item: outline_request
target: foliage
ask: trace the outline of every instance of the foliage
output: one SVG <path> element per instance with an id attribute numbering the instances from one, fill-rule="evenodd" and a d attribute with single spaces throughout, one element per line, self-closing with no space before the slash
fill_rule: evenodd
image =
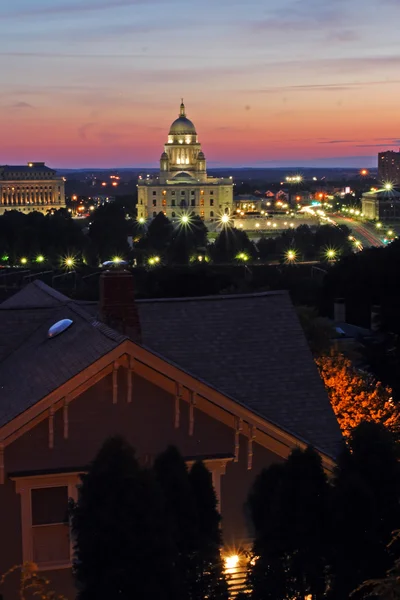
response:
<path id="1" fill-rule="evenodd" d="M 352 433 L 338 460 L 338 466 L 335 475 L 330 512 L 332 516 L 330 569 L 331 573 L 331 597 L 336 600 L 345 598 L 366 579 L 382 577 L 390 565 L 391 559 L 387 547 L 393 531 L 400 526 L 400 477 L 397 447 L 391 434 L 384 426 L 371 422 L 366 422 L 360 424 Z M 363 593 L 357 592 L 356 597 L 362 597 Z"/>
<path id="2" fill-rule="evenodd" d="M 0 256 L 9 256 L 10 262 L 15 264 L 20 262 L 21 257 L 30 257 L 32 261 L 37 255 L 42 254 L 48 260 L 58 263 L 61 256 L 82 252 L 86 245 L 86 239 L 80 228 L 73 220 L 68 212 L 64 210 L 59 210 L 52 214 L 45 215 L 38 212 L 33 212 L 25 215 L 17 211 L 8 211 L 0 216 Z"/>
<path id="3" fill-rule="evenodd" d="M 250 255 L 251 257 L 255 255 L 256 250 L 254 245 L 249 238 L 245 231 L 228 227 L 223 227 L 216 239 L 211 249 L 211 254 L 214 261 L 219 262 L 232 262 L 240 252 L 244 252 Z"/>
<path id="4" fill-rule="evenodd" d="M 306 306 L 297 306 L 296 311 L 309 345 L 314 356 L 320 356 L 329 351 L 333 331 L 333 327 L 329 320 L 319 316 L 315 308 Z"/>
<path id="5" fill-rule="evenodd" d="M 321 376 L 329 395 L 330 401 L 344 436 L 349 436 L 352 429 L 365 420 L 384 424 L 390 430 L 397 431 L 400 425 L 400 411 L 398 406 L 393 402 L 390 389 L 375 381 L 373 377 L 356 369 L 346 357 L 339 353 L 332 352 L 328 355 L 324 355 L 316 359 Z"/>
<path id="6" fill-rule="evenodd" d="M 27 597 L 38 597 L 42 600 L 65 600 L 65 597 L 56 593 L 51 587 L 51 583 L 48 578 L 39 573 L 37 565 L 35 563 L 27 561 L 21 565 L 16 565 L 10 569 L 0 577 L 0 589 L 4 585 L 5 581 L 15 573 L 20 572 L 19 583 L 19 588 L 18 592 L 19 600 L 26 600 Z"/>
<path id="7" fill-rule="evenodd" d="M 122 600 L 137 598 L 144 600 L 160 600 L 172 598 L 174 594 L 172 579 L 172 552 L 166 524 L 161 492 L 151 472 L 141 469 L 135 457 L 133 449 L 121 438 L 115 437 L 106 441 L 92 463 L 79 488 L 79 501 L 71 508 L 72 528 L 75 537 L 74 552 L 74 573 L 78 589 L 78 599 L 85 600 L 94 598 L 107 600 L 118 597 Z"/>
<path id="8" fill-rule="evenodd" d="M 299 449 L 294 450 L 283 465 L 273 465 L 261 473 L 256 480 L 249 498 L 249 505 L 256 534 L 253 550 L 253 557 L 249 573 L 249 580 L 254 600 L 266 600 L 304 598 L 310 594 L 316 599 L 324 597 L 327 585 L 326 565 L 327 559 L 327 507 L 328 485 L 319 456 L 311 447 L 303 451 Z"/>
<path id="9" fill-rule="evenodd" d="M 193 600 L 206 600 L 210 598 L 217 600 L 228 600 L 228 590 L 223 568 L 221 553 L 222 538 L 220 526 L 220 516 L 217 505 L 217 500 L 211 474 L 202 462 L 198 461 L 192 467 L 189 476 L 196 508 L 197 532 L 197 539 L 196 558 L 198 575 L 192 596 Z"/>
<path id="10" fill-rule="evenodd" d="M 154 466 L 157 479 L 164 493 L 167 518 L 175 550 L 176 597 L 191 600 L 205 600 L 210 597 L 219 600 L 227 600 L 227 588 L 220 551 L 222 540 L 220 526 L 220 517 L 217 507 L 217 502 L 210 473 L 203 463 L 195 463 L 189 474 L 184 460 L 176 448 L 170 447 L 156 459 Z"/>
<path id="11" fill-rule="evenodd" d="M 193 494 L 185 461 L 175 447 L 170 447 L 157 457 L 154 464 L 154 468 L 157 480 L 163 492 L 170 534 L 173 540 L 175 557 L 174 561 L 177 584 L 177 598 L 191 598 L 197 577 L 195 552 L 197 532 L 196 514 Z"/>
<path id="12" fill-rule="evenodd" d="M 100 206 L 93 215 L 91 224 L 89 228 L 89 238 L 92 242 L 93 248 L 92 252 L 96 254 L 101 262 L 111 260 L 115 256 L 119 256 L 126 258 L 129 252 L 129 248 L 127 238 L 130 231 L 129 223 L 126 219 L 124 209 L 118 204 L 111 203 Z"/>
<path id="13" fill-rule="evenodd" d="M 397 558 L 391 568 L 387 570 L 385 577 L 367 580 L 360 585 L 355 591 L 355 595 L 361 593 L 366 597 L 380 598 L 382 600 L 400 600 L 400 558 Z M 398 546 L 400 541 L 400 532 L 396 531 L 392 540 L 388 547 L 389 552 L 392 548 L 392 546 Z"/>

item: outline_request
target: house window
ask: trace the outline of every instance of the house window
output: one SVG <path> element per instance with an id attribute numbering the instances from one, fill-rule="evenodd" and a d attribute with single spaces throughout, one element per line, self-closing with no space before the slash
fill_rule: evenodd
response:
<path id="1" fill-rule="evenodd" d="M 210 206 L 214 206 L 214 199 L 212 198 L 210 198 Z"/>
<path id="2" fill-rule="evenodd" d="M 152 194 L 154 196 L 156 196 L 157 192 L 155 191 L 153 191 Z"/>
<path id="3" fill-rule="evenodd" d="M 175 207 L 176 206 L 175 201 L 175 199 L 172 199 L 171 202 L 171 206 Z"/>
<path id="4" fill-rule="evenodd" d="M 214 217 L 214 211 L 210 211 L 210 217 Z"/>
<path id="5" fill-rule="evenodd" d="M 192 191 L 190 192 L 193 197 L 195 195 L 195 191 L 194 190 L 190 190 Z"/>
<path id="6" fill-rule="evenodd" d="M 181 196 L 185 196 L 185 191 L 181 191 Z"/>
<path id="7" fill-rule="evenodd" d="M 210 196 L 213 195 L 214 192 L 211 190 L 210 192 Z"/>
<path id="8" fill-rule="evenodd" d="M 157 205 L 157 200 L 155 199 L 153 199 L 153 207 L 156 207 Z"/>
<path id="9" fill-rule="evenodd" d="M 77 501 L 79 477 L 75 472 L 70 474 L 20 478 L 16 478 L 16 490 L 21 496 L 22 560 L 36 563 L 39 569 L 67 568 L 71 567 L 72 548 L 68 515 L 68 501 L 70 497 Z"/>
<path id="10" fill-rule="evenodd" d="M 192 198 L 191 201 L 191 206 L 194 207 L 195 207 L 195 198 Z"/>
<path id="11" fill-rule="evenodd" d="M 172 191 L 171 194 L 173 196 L 175 196 L 175 191 Z"/>
<path id="12" fill-rule="evenodd" d="M 157 212 L 155 210 L 153 213 L 153 218 L 157 216 Z"/>
<path id="13" fill-rule="evenodd" d="M 174 211 L 173 211 L 171 215 L 173 219 L 176 215 Z"/>

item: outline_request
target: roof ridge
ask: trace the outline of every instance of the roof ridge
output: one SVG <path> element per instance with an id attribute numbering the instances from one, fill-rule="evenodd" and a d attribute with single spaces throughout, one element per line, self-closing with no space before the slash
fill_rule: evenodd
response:
<path id="1" fill-rule="evenodd" d="M 289 296 L 289 292 L 286 290 L 273 290 L 275 291 L 270 291 L 254 293 L 240 294 L 226 294 L 220 295 L 198 296 L 163 298 L 156 298 L 138 299 L 134 301 L 137 303 L 146 303 L 179 302 L 202 301 L 236 300 L 241 299 L 257 298 L 271 296 Z"/>
<path id="2" fill-rule="evenodd" d="M 29 283 L 27 287 L 31 285 L 37 287 L 61 303 L 72 302 L 73 300 L 67 296 L 59 292 L 54 288 L 48 285 L 39 279 L 37 279 L 30 283 Z"/>

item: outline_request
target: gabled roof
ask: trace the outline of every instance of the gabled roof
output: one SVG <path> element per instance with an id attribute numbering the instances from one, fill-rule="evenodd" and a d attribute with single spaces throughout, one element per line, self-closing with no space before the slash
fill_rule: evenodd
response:
<path id="1" fill-rule="evenodd" d="M 341 437 L 341 433 L 294 308 L 287 292 L 278 291 L 256 294 L 137 301 L 141 325 L 143 345 L 178 365 L 185 370 L 274 424 L 331 456 L 335 456 Z"/>
<path id="2" fill-rule="evenodd" d="M 329 456 L 335 456 L 341 440 L 340 431 L 290 298 L 286 291 L 257 294 L 136 301 L 141 325 L 142 345 L 150 352 L 183 371 L 296 438 L 312 445 Z M 120 345 L 127 339 L 96 320 L 97 307 L 75 302 L 36 280 L 0 305 L 0 427 L 11 420 Z M 74 321 L 73 325 L 58 337 L 47 339 L 47 331 L 51 325 L 65 317 Z"/>
<path id="3" fill-rule="evenodd" d="M 34 281 L 0 305 L 0 427 L 8 422 L 119 345 L 126 337 L 103 325 L 76 303 L 39 281 Z M 46 334 L 51 326 L 61 319 L 72 319 L 73 325 L 59 336 L 49 339 Z"/>

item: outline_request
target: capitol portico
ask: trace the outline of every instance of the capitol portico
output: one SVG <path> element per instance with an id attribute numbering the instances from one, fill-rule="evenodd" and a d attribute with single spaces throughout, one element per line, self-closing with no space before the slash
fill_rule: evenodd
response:
<path id="1" fill-rule="evenodd" d="M 206 168 L 206 159 L 199 142 L 195 126 L 186 116 L 185 106 L 182 100 L 178 118 L 172 123 L 165 148 L 160 160 L 160 171 L 158 176 L 138 179 L 138 218 L 153 218 L 161 211 L 170 219 L 179 218 L 182 214 L 191 213 L 199 216 L 206 221 L 220 218 L 222 214 L 228 214 L 232 212 L 233 198 L 233 184 L 231 178 L 219 178 L 208 176 Z"/>

